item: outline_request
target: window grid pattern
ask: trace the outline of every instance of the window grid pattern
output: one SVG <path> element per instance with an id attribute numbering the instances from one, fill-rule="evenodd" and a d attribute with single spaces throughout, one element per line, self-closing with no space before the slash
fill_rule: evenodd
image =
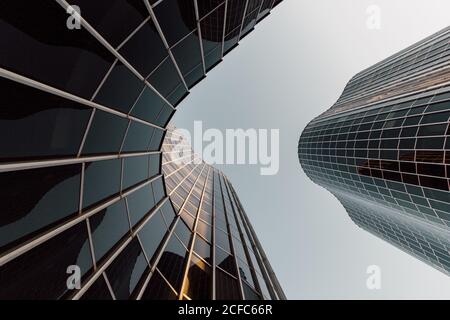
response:
<path id="1" fill-rule="evenodd" d="M 390 81 L 389 74 L 400 82 L 390 89 L 398 94 L 370 104 L 364 103 L 350 106 L 340 102 L 309 123 L 301 135 L 298 147 L 299 160 L 305 172 L 311 180 L 324 187 L 337 197 L 357 224 L 386 239 L 448 274 L 450 260 L 449 251 L 450 205 L 450 89 L 448 81 L 450 62 L 449 29 L 447 28 L 414 46 L 357 75 L 354 80 L 348 84 L 342 96 L 349 101 L 360 96 L 361 100 L 370 99 L 372 89 L 376 90 Z M 431 82 L 419 87 L 412 87 L 405 91 L 395 89 L 407 78 L 418 78 L 423 66 L 435 63 L 439 59 L 440 68 L 430 72 Z M 432 233 L 440 234 L 439 249 L 429 250 L 436 242 Z M 403 74 L 404 65 L 409 73 Z M 391 75 L 387 70 L 393 70 Z"/>
<path id="2" fill-rule="evenodd" d="M 276 281 L 276 277 L 267 273 L 268 263 L 262 260 L 261 248 L 257 246 L 254 240 L 255 235 L 249 232 L 248 221 L 244 218 L 245 214 L 237 203 L 235 194 L 228 179 L 219 171 L 204 163 L 197 155 L 193 154 L 189 142 L 170 125 L 162 147 L 163 153 L 162 171 L 164 175 L 169 196 L 172 201 L 177 215 L 174 219 L 179 220 L 185 231 L 187 254 L 181 258 L 184 262 L 183 279 L 175 290 L 180 299 L 283 299 L 284 295 L 281 289 L 273 285 L 271 281 Z M 198 185 L 192 186 L 199 176 Z"/>
<path id="3" fill-rule="evenodd" d="M 6 0 L 0 6 L 0 45 L 5 48 L 0 55 L 0 76 L 4 105 L 0 114 L 0 181 L 2 192 L 0 231 L 0 298 L 71 299 L 139 299 L 152 296 L 169 299 L 174 297 L 172 280 L 157 263 L 163 244 L 170 240 L 173 225 L 166 219 L 175 210 L 166 192 L 166 187 L 161 170 L 161 148 L 167 124 L 178 106 L 197 82 L 231 50 L 225 50 L 225 36 L 199 37 L 226 29 L 227 21 L 240 12 L 226 10 L 229 1 L 116 1 L 57 0 L 31 4 Z M 66 285 L 68 265 L 80 266 L 82 278 L 80 290 L 68 290 Z M 81 10 L 81 29 L 67 29 L 68 5 L 78 5 Z M 233 1 L 244 17 L 247 0 Z M 258 22 L 273 8 L 274 2 L 264 4 L 264 14 L 258 17 Z M 204 21 L 213 16 L 216 29 Z M 160 265 L 168 264 L 171 260 L 169 256 Z M 189 174 L 181 169 L 177 174 Z M 21 19 L 17 19 L 17 12 L 21 12 Z M 42 19 L 43 15 L 53 19 Z"/>

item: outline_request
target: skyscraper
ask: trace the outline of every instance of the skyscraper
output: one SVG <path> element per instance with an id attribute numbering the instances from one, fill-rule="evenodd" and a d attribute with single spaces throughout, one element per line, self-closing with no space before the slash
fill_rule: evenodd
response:
<path id="1" fill-rule="evenodd" d="M 450 26 L 359 73 L 350 80 L 340 98 L 332 107 L 310 122 L 301 135 L 298 147 L 299 159 L 303 169 L 310 179 L 330 191 L 343 205 L 354 222 L 362 228 L 382 238 L 445 273 L 450 275 L 450 130 L 449 126 L 450 110 Z"/>
<path id="2" fill-rule="evenodd" d="M 182 272 L 164 276 L 164 267 L 154 264 L 164 246 L 163 239 L 170 228 L 169 215 L 175 216 L 161 171 L 161 146 L 167 124 L 177 107 L 190 90 L 266 16 L 280 0 L 147 0 L 111 1 L 63 0 L 26 2 L 3 0 L 0 4 L 0 85 L 2 95 L 0 123 L 0 298 L 54 299 L 131 298 L 182 298 L 184 294 L 197 297 L 202 288 L 186 281 Z M 239 299 L 261 294 L 269 298 L 279 298 L 278 292 L 267 292 L 257 279 L 258 271 L 265 281 L 268 273 L 245 259 L 250 271 L 244 270 L 250 290 L 246 287 L 243 274 L 235 272 L 230 275 L 243 281 L 236 282 Z M 186 261 L 163 251 L 160 263 L 174 267 L 183 265 Z M 173 290 L 164 286 L 163 276 L 170 284 L 172 276 L 182 280 L 183 290 L 171 282 Z M 232 187 L 223 178 L 223 187 L 234 197 Z M 212 274 L 218 282 L 223 280 L 218 269 Z M 210 291 L 204 296 L 213 297 L 214 291 Z M 191 271 L 201 278 L 201 271 Z M 225 296 L 229 292 L 222 288 L 221 294 Z M 238 267 L 237 260 L 229 258 Z"/>
<path id="3" fill-rule="evenodd" d="M 175 218 L 172 212 L 167 218 L 169 226 L 172 225 L 173 234 L 167 245 L 168 249 L 163 253 L 157 266 L 158 271 L 167 279 L 166 286 L 170 283 L 173 292 L 182 297 L 186 295 L 189 299 L 271 299 L 281 299 L 285 298 L 277 279 L 252 228 L 248 218 L 230 182 L 220 171 L 205 163 L 193 154 L 189 142 L 173 128 L 169 128 L 162 149 L 163 153 L 162 170 L 166 183 L 168 195 L 173 203 Z M 158 288 L 162 277 L 158 276 Z M 156 294 L 151 289 L 148 294 Z"/>

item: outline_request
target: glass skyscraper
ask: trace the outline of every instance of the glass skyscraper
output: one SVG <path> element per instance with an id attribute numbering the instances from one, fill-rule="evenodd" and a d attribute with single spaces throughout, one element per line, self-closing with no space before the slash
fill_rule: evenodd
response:
<path id="1" fill-rule="evenodd" d="M 310 179 L 330 191 L 343 205 L 354 222 L 359 226 L 449 275 L 450 271 L 450 123 L 450 26 L 425 39 L 359 73 L 350 80 L 337 102 L 328 110 L 310 122 L 301 135 L 298 146 L 299 159 L 303 169 Z"/>
<path id="2" fill-rule="evenodd" d="M 162 170 L 166 182 L 167 192 L 173 204 L 173 209 L 165 217 L 174 232 L 157 266 L 157 271 L 169 281 L 164 282 L 172 287 L 171 294 L 179 294 L 181 298 L 198 299 L 285 299 L 284 294 L 259 242 L 246 214 L 231 184 L 224 174 L 201 160 L 192 152 L 189 142 L 172 127 L 169 127 L 162 149 L 163 153 Z M 158 284 L 149 286 L 161 288 L 160 277 L 155 278 Z M 150 294 L 154 294 L 158 291 L 149 289 Z"/>
<path id="3" fill-rule="evenodd" d="M 164 177 L 170 165 L 161 170 L 161 148 L 167 124 L 177 107 L 190 90 L 266 16 L 280 0 L 66 0 L 30 1 L 1 0 L 0 7 L 0 86 L 2 94 L 0 118 L 0 298 L 55 299 L 83 299 L 256 298 L 284 298 L 231 185 L 222 174 L 204 165 L 191 174 L 182 169 L 171 175 L 174 179 L 183 173 L 195 196 L 203 190 L 213 198 L 224 196 L 210 231 L 218 238 L 208 238 L 208 221 L 201 220 L 204 209 L 197 216 L 188 201 L 182 209 L 176 196 L 187 197 L 180 189 L 167 189 Z M 195 229 L 184 212 L 194 214 Z M 205 197 L 205 206 L 212 204 Z M 228 235 L 229 247 L 224 240 Z M 207 255 L 208 245 L 212 251 Z"/>

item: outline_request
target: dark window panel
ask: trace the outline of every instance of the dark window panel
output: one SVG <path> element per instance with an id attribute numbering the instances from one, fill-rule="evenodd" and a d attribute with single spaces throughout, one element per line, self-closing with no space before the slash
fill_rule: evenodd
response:
<path id="1" fill-rule="evenodd" d="M 85 167 L 83 203 L 83 209 L 103 201 L 112 196 L 117 194 L 120 190 L 121 162 L 117 159 L 112 160 L 85 163 Z"/>
<path id="2" fill-rule="evenodd" d="M 185 245 L 188 249 L 190 245 L 190 241 L 192 234 L 190 228 L 182 221 L 184 220 L 180 220 L 177 224 L 175 229 L 175 233 L 184 245 Z"/>
<path id="3" fill-rule="evenodd" d="M 214 9 L 221 4 L 222 4 L 226 1 L 222 0 L 197 0 L 199 12 L 199 17 L 202 18 L 209 13 Z M 223 16 L 222 19 L 223 21 Z"/>
<path id="4" fill-rule="evenodd" d="M 151 151 L 157 151 L 159 150 L 162 143 L 163 137 L 165 132 L 163 130 L 155 128 L 153 134 L 151 138 L 150 144 L 148 150 Z"/>
<path id="5" fill-rule="evenodd" d="M 238 263 L 239 273 L 242 280 L 247 282 L 248 283 L 253 287 L 255 286 L 250 268 L 247 264 L 247 263 L 240 259 L 237 260 L 239 261 Z"/>
<path id="6" fill-rule="evenodd" d="M 76 30 L 67 29 L 66 23 L 68 16 L 65 11 L 56 1 L 34 2 L 27 3 L 19 1 L 3 0 L 0 6 L 0 47 L 9 49 L 0 51 L 0 65 L 6 69 L 85 98 L 89 100 L 114 60 L 109 51 L 103 46 L 83 28 Z M 51 17 L 51 19 L 43 19 L 42 16 Z"/>
<path id="7" fill-rule="evenodd" d="M 185 80 L 187 85 L 190 89 L 196 85 L 197 83 L 205 78 L 203 66 L 204 65 L 200 64 L 196 66 L 192 71 L 185 75 Z"/>
<path id="8" fill-rule="evenodd" d="M 132 121 L 128 130 L 123 147 L 122 152 L 138 152 L 138 151 L 142 152 L 148 150 L 149 143 L 152 136 L 154 132 L 155 128 L 135 121 Z"/>
<path id="9" fill-rule="evenodd" d="M 128 124 L 128 120 L 109 113 L 98 110 L 96 110 L 94 117 L 85 142 L 82 153 L 85 155 L 94 154 L 117 153 L 119 152 Z"/>
<path id="10" fill-rule="evenodd" d="M 161 163 L 161 154 L 153 154 L 149 155 L 149 176 L 152 177 L 161 173 L 160 167 Z"/>
<path id="11" fill-rule="evenodd" d="M 215 237 L 216 235 L 216 244 L 217 244 L 221 247 L 229 252 L 231 252 L 231 250 L 229 240 L 229 236 L 224 232 L 219 229 L 216 231 Z"/>
<path id="12" fill-rule="evenodd" d="M 128 113 L 144 87 L 144 82 L 138 78 L 124 65 L 118 61 L 114 66 L 112 70 L 96 95 L 94 101 L 102 105 L 115 109 L 124 113 Z"/>
<path id="13" fill-rule="evenodd" d="M 427 108 L 426 113 L 433 112 L 442 111 L 446 111 L 450 110 L 450 101 L 443 101 L 445 102 L 436 103 L 431 105 Z"/>
<path id="14" fill-rule="evenodd" d="M 179 85 L 183 86 L 180 76 L 174 65 L 172 60 L 170 57 L 166 57 L 166 58 L 157 68 L 153 70 L 147 78 L 148 82 L 162 95 L 167 99 L 174 90 L 176 90 Z"/>
<path id="15" fill-rule="evenodd" d="M 0 77 L 0 85 L 2 89 L 2 105 L 0 109 L 0 147 L 1 151 L 0 161 L 8 161 L 77 155 L 92 108 L 74 102 Z"/>
<path id="16" fill-rule="evenodd" d="M 169 94 L 167 98 L 170 103 L 175 107 L 190 93 L 188 92 L 183 84 L 180 84 Z"/>
<path id="17" fill-rule="evenodd" d="M 161 177 L 152 182 L 152 187 L 154 195 L 155 201 L 157 203 L 161 201 L 166 195 L 165 190 L 165 186 L 163 182 L 163 178 Z"/>
<path id="18" fill-rule="evenodd" d="M 77 213 L 79 209 L 79 200 L 81 165 L 70 165 L 0 173 L 0 202 L 1 206 L 0 225 L 0 247 L 3 251 L 16 244 L 39 233 L 45 227 L 49 228 Z"/>
<path id="19" fill-rule="evenodd" d="M 95 256 L 98 263 L 129 231 L 129 224 L 124 200 L 120 200 L 120 201 L 108 207 L 97 213 L 89 219 Z"/>
<path id="20" fill-rule="evenodd" d="M 123 183 L 122 187 L 124 190 L 132 186 L 149 178 L 149 168 L 148 166 L 149 156 L 145 156 L 133 157 L 123 158 Z"/>
<path id="21" fill-rule="evenodd" d="M 106 282 L 102 274 L 99 277 L 89 288 L 83 295 L 80 300 L 112 300 L 112 297 Z"/>
<path id="22" fill-rule="evenodd" d="M 430 177 L 420 176 L 420 184 L 422 187 L 426 187 L 436 189 L 447 191 L 449 190 L 448 182 L 446 179 L 442 179 L 433 177 Z"/>
<path id="23" fill-rule="evenodd" d="M 439 163 L 443 163 L 444 153 L 443 151 L 416 151 L 416 161 L 419 162 L 428 162 Z"/>
<path id="24" fill-rule="evenodd" d="M 149 270 L 149 266 L 139 244 L 138 240 L 135 237 L 123 250 L 106 270 L 107 275 L 113 291 L 118 300 L 123 300 L 133 298 L 135 297 L 137 288 L 141 285 L 144 277 Z"/>
<path id="25" fill-rule="evenodd" d="M 155 204 L 153 197 L 151 186 L 147 185 L 134 192 L 127 197 L 129 213 L 132 226 L 133 226 L 140 220 L 148 213 L 152 210 Z"/>
<path id="26" fill-rule="evenodd" d="M 233 275 L 236 275 L 236 267 L 234 258 L 232 255 L 217 247 L 216 247 L 215 251 L 216 265 L 218 266 L 229 273 Z"/>
<path id="27" fill-rule="evenodd" d="M 160 64 L 167 55 L 167 51 L 152 21 L 149 20 L 120 48 L 119 53 L 123 55 L 128 62 L 143 76 L 145 77 Z"/>
<path id="28" fill-rule="evenodd" d="M 151 263 L 156 252 L 159 247 L 164 236 L 167 230 L 167 228 L 162 216 L 159 210 L 145 225 L 139 232 L 139 237 L 141 241 L 144 250 Z"/>
<path id="29" fill-rule="evenodd" d="M 138 99 L 131 112 L 131 115 L 151 123 L 164 126 L 166 122 L 158 121 L 158 117 L 162 110 L 167 107 L 167 108 L 171 109 L 153 90 L 148 87 L 146 87 Z"/>
<path id="30" fill-rule="evenodd" d="M 176 300 L 178 297 L 176 293 L 172 290 L 167 282 L 163 278 L 158 271 L 155 271 L 150 280 L 141 298 L 143 300 Z"/>
<path id="31" fill-rule="evenodd" d="M 216 271 L 216 299 L 221 300 L 237 300 L 241 299 L 241 296 L 239 288 L 238 281 L 217 268 Z"/>
<path id="32" fill-rule="evenodd" d="M 223 39 L 223 27 L 224 19 L 225 7 L 226 6 L 222 5 L 202 20 L 200 22 L 200 26 L 202 34 L 202 38 L 203 46 L 205 52 L 209 52 L 213 48 L 217 46 L 217 44 L 221 44 Z"/>
<path id="33" fill-rule="evenodd" d="M 440 125 L 436 125 L 422 126 L 420 127 L 418 132 L 418 136 L 434 136 L 445 135 L 448 124 L 442 124 Z"/>
<path id="34" fill-rule="evenodd" d="M 169 226 L 171 225 L 173 221 L 175 216 L 175 212 L 172 205 L 171 201 L 167 201 L 162 207 L 161 210 L 165 221 L 168 227 Z"/>
<path id="35" fill-rule="evenodd" d="M 172 50 L 178 65 L 183 75 L 186 75 L 203 62 L 202 61 L 199 40 L 196 31 L 188 36 L 181 42 L 175 47 Z"/>
<path id="36" fill-rule="evenodd" d="M 226 22 L 226 32 L 227 34 L 236 28 L 240 28 L 245 10 L 246 0 L 229 0 L 228 3 Z"/>
<path id="37" fill-rule="evenodd" d="M 204 300 L 211 299 L 212 296 L 211 291 L 212 286 L 211 279 L 211 267 L 201 260 L 194 255 L 192 255 L 188 272 L 185 291 L 184 291 L 191 299 L 196 300 Z"/>
<path id="38" fill-rule="evenodd" d="M 205 241 L 201 238 L 202 237 L 197 236 L 195 241 L 194 250 L 199 256 L 209 263 L 211 263 L 211 246 Z"/>
<path id="39" fill-rule="evenodd" d="M 89 243 L 86 225 L 84 221 L 25 253 L 15 259 L 0 267 L 0 299 L 57 299 L 62 298 L 69 294 L 73 294 L 76 292 L 67 290 L 67 279 L 71 275 L 67 273 L 67 268 L 72 265 L 78 266 L 81 270 L 82 282 L 92 267 L 92 259 L 90 255 Z"/>
<path id="40" fill-rule="evenodd" d="M 261 298 L 254 289 L 253 289 L 245 283 L 243 283 L 243 287 L 245 299 L 248 300 L 261 300 Z"/>
<path id="41" fill-rule="evenodd" d="M 416 149 L 442 149 L 444 148 L 444 144 L 445 138 L 443 137 L 436 137 L 434 138 L 418 138 L 416 144 Z"/>
<path id="42" fill-rule="evenodd" d="M 144 21 L 144 19 L 150 15 L 142 0 L 129 0 L 125 1 L 121 0 L 98 0 L 94 1 L 88 0 L 71 0 L 67 2 L 71 5 L 76 5 L 80 7 L 82 17 L 114 47 L 116 47 Z"/>
<path id="43" fill-rule="evenodd" d="M 172 0 L 170 1 L 164 1 L 154 8 L 155 14 L 164 34 L 169 46 L 172 46 L 190 32 L 196 27 L 195 10 L 193 0 Z"/>
<path id="44" fill-rule="evenodd" d="M 158 263 L 157 267 L 163 275 L 169 282 L 175 290 L 180 290 L 183 276 L 183 271 L 185 263 L 185 258 L 187 251 L 175 235 L 172 235 Z"/>

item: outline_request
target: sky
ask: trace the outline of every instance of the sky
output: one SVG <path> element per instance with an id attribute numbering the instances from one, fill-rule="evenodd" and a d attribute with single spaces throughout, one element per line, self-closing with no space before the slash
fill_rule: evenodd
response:
<path id="1" fill-rule="evenodd" d="M 450 299 L 450 278 L 415 258 L 357 227 L 350 219 L 341 204 L 327 191 L 311 182 L 303 172 L 298 161 L 297 146 L 300 134 L 309 121 L 330 107 L 338 98 L 347 83 L 354 74 L 370 66 L 445 27 L 450 25 L 450 0 L 284 0 L 250 35 L 198 84 L 181 104 L 172 121 L 177 127 L 192 130 L 194 121 L 203 120 L 203 128 L 229 129 L 280 129 L 280 166 L 278 174 L 270 176 L 260 175 L 260 167 L 256 165 L 217 165 L 230 179 L 253 225 L 288 299 Z M 366 285 L 367 269 L 369 265 L 378 265 L 381 271 L 381 289 L 369 290 Z M 374 5 L 380 9 L 380 29 L 367 28 L 367 8 Z"/>

